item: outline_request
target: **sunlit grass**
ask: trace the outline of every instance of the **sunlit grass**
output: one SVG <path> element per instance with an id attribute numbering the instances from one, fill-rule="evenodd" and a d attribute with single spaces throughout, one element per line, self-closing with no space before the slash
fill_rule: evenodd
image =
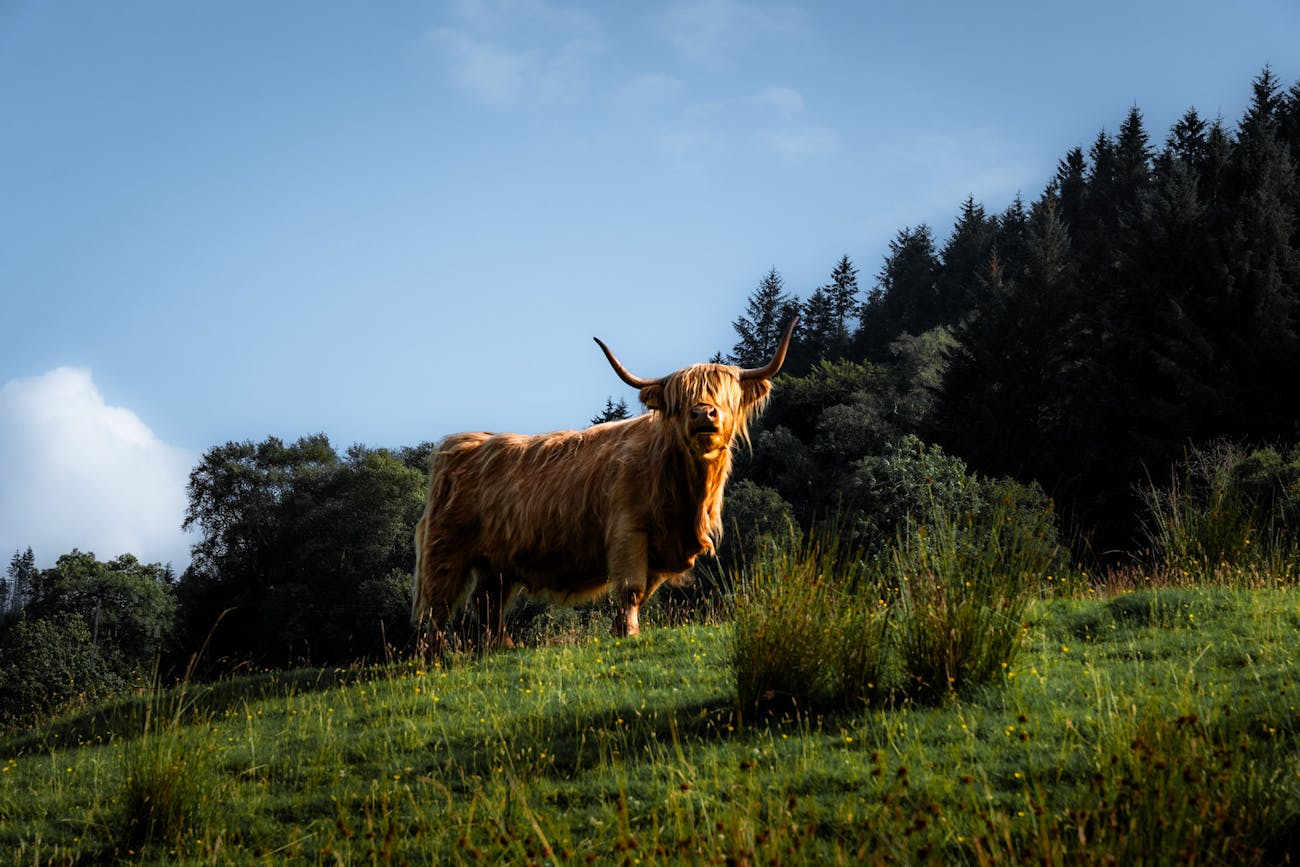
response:
<path id="1" fill-rule="evenodd" d="M 652 629 L 637 640 L 599 638 L 430 666 L 412 661 L 381 668 L 268 673 L 189 689 L 179 715 L 145 729 L 141 713 L 147 706 L 175 710 L 174 693 L 163 692 L 0 740 L 0 850 L 13 864 L 130 861 L 181 863 L 577 863 L 835 863 L 1092 863 L 1109 852 L 1136 853 L 1130 863 L 1274 861 L 1297 831 L 1300 672 L 1294 636 L 1300 623 L 1300 591 L 1155 591 L 1096 599 L 1060 598 L 1028 605 L 1020 654 L 991 682 L 937 705 L 905 703 L 817 713 L 795 706 L 756 720 L 738 715 L 731 626 Z M 172 834 L 124 835 L 131 768 L 152 748 L 164 781 L 178 782 L 173 765 L 203 785 Z"/>

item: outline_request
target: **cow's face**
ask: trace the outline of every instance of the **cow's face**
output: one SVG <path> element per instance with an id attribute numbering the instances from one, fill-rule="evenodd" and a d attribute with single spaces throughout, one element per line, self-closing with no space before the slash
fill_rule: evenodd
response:
<path id="1" fill-rule="evenodd" d="M 764 367 L 747 369 L 721 364 L 697 364 L 657 379 L 646 379 L 631 374 L 599 338 L 595 339 L 614 370 L 625 383 L 640 390 L 640 400 L 649 408 L 660 412 L 662 422 L 696 456 L 711 460 L 725 455 L 736 437 L 747 441 L 749 421 L 761 408 L 771 389 L 769 381 L 781 368 L 798 320 L 797 315 L 790 322 L 770 361 Z"/>
<path id="2" fill-rule="evenodd" d="M 640 396 L 646 407 L 663 413 L 663 422 L 692 454 L 703 459 L 716 459 L 728 450 L 736 437 L 747 438 L 749 420 L 759 409 L 770 391 L 770 384 L 764 379 L 742 381 L 739 367 L 718 364 L 699 364 L 677 371 L 659 382 L 642 389 Z"/>

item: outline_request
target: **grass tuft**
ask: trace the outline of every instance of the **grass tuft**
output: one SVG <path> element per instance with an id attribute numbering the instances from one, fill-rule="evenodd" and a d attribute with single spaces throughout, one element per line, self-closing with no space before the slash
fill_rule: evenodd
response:
<path id="1" fill-rule="evenodd" d="M 1013 662 L 1023 640 L 1025 608 L 1045 587 L 1058 553 L 1009 512 L 995 509 L 985 517 L 960 519 L 936 515 L 929 525 L 913 525 L 883 557 L 868 561 L 843 553 L 837 531 L 813 531 L 804 541 L 767 549 L 742 575 L 737 596 L 733 658 L 741 712 L 795 706 L 819 710 L 910 701 L 932 704 L 998 679 Z"/>
<path id="2" fill-rule="evenodd" d="M 1022 532 L 1010 514 L 995 509 L 988 519 L 960 519 L 937 514 L 931 524 L 913 527 L 892 550 L 888 559 L 891 577 L 899 589 L 896 639 L 909 697 L 929 702 L 997 680 L 1013 662 L 1023 642 L 1025 610 L 1045 585 L 1058 552 L 1042 545 L 1039 538 Z"/>
<path id="3" fill-rule="evenodd" d="M 884 693 L 890 609 L 878 584 L 878 575 L 861 560 L 844 554 L 839 547 L 839 534 L 814 532 L 802 541 L 794 540 L 788 545 L 768 548 L 742 575 L 738 583 L 732 654 L 738 703 L 743 714 L 754 711 L 821 710 L 864 703 Z"/>
<path id="4" fill-rule="evenodd" d="M 155 685 L 135 709 L 139 715 L 138 734 L 125 742 L 122 754 L 123 778 L 121 796 L 120 843 L 128 852 L 159 846 L 175 849 L 203 825 L 203 807 L 213 784 L 208 756 L 212 748 L 202 732 L 202 720 L 191 717 L 192 705 L 187 699 L 187 684 L 170 691 Z"/>

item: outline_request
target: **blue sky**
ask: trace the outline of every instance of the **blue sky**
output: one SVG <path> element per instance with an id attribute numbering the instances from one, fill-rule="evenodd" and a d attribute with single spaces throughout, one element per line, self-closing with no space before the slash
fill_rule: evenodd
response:
<path id="1" fill-rule="evenodd" d="M 1235 125 L 1266 62 L 1288 86 L 1299 78 L 1300 2 L 1224 2 L 788 3 L 743 2 L 623 3 L 510 0 L 439 3 L 232 2 L 10 3 L 0 2 L 0 271 L 6 326 L 0 340 L 0 556 L 31 544 L 43 562 L 74 547 L 184 564 L 186 543 L 179 533 L 186 469 L 211 444 L 324 431 L 336 444 L 409 445 L 464 429 L 539 431 L 584 425 L 609 396 L 635 398 L 610 372 L 591 337 L 603 337 L 635 372 L 655 376 L 730 348 L 744 300 L 771 266 L 802 296 L 826 280 L 840 255 L 853 258 L 865 290 L 898 228 L 928 222 L 942 240 L 968 194 L 992 211 L 1038 196 L 1067 148 L 1085 146 L 1137 104 L 1155 144 L 1188 107 Z"/>

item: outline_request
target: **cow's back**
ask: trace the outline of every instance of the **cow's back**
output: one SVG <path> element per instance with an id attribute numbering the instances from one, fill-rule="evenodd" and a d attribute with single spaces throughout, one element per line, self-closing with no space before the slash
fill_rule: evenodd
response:
<path id="1" fill-rule="evenodd" d="M 536 591 L 557 591 L 603 579 L 606 571 L 606 533 L 613 514 L 630 502 L 625 471 L 638 469 L 637 445 L 647 419 L 643 417 L 582 430 L 535 435 L 466 433 L 449 436 L 440 444 L 431 476 L 430 507 L 441 523 L 471 549 L 468 553 L 480 567 L 519 578 Z"/>

